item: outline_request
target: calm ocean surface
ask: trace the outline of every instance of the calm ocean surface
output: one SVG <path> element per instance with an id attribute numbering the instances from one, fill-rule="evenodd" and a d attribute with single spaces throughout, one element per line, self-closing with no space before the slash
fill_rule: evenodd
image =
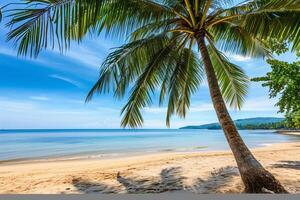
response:
<path id="1" fill-rule="evenodd" d="M 71 156 L 82 156 L 97 157 L 128 154 L 133 153 L 144 153 L 170 151 L 196 151 L 219 150 L 224 150 L 229 148 L 224 137 L 222 130 L 130 130 L 119 130 L 0 130 L 0 160 L 21 159 L 44 157 Z M 240 133 L 249 147 L 257 147 L 275 143 L 300 141 L 300 137 L 276 134 L 271 131 L 253 130 L 242 130 Z"/>

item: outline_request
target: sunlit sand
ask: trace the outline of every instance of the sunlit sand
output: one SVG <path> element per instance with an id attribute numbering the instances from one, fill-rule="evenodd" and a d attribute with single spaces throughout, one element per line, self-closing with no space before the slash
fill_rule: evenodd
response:
<path id="1" fill-rule="evenodd" d="M 216 151 L 214 152 L 193 152 L 179 153 L 169 152 L 144 155 L 113 158 L 109 158 L 66 160 L 57 160 L 51 159 L 42 161 L 8 162 L 0 164 L 0 193 L 49 193 L 54 194 L 67 193 L 143 193 L 178 192 L 185 191 L 199 193 L 239 193 L 243 191 L 243 186 L 235 164 L 234 158 L 229 151 Z M 257 148 L 253 150 L 254 154 L 271 173 L 278 178 L 288 191 L 292 193 L 300 193 L 300 142 L 294 143 L 275 144 L 267 147 Z"/>

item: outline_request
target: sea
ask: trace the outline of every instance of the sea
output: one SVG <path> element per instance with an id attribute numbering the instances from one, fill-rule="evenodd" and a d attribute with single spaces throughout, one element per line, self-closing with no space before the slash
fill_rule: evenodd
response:
<path id="1" fill-rule="evenodd" d="M 68 129 L 66 130 L 0 130 L 0 161 L 31 159 L 58 158 L 97 158 L 119 156 L 125 156 L 137 154 L 141 154 L 161 152 L 190 152 L 201 151 L 228 150 L 229 148 L 222 130 L 186 129 L 108 129 L 78 130 Z M 275 143 L 295 142 L 300 140 L 299 136 L 284 135 L 276 133 L 274 130 L 239 130 L 240 133 L 245 142 L 250 148 L 266 146 Z"/>

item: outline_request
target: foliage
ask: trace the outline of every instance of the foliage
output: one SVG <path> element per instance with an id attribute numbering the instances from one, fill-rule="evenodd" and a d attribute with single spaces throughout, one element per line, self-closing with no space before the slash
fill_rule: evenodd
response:
<path id="1" fill-rule="evenodd" d="M 269 49 L 274 53 L 278 55 L 282 54 L 288 51 L 289 49 L 288 50 L 288 45 L 286 41 L 281 42 L 274 38 L 270 38 L 269 40 L 265 41 L 268 45 Z"/>
<path id="2" fill-rule="evenodd" d="M 169 125 L 171 116 L 175 113 L 184 118 L 190 105 L 190 97 L 198 90 L 203 78 L 203 70 L 201 58 L 196 54 L 197 42 L 200 33 L 204 33 L 213 65 L 218 79 L 224 99 L 232 106 L 238 108 L 242 106 L 247 91 L 248 79 L 240 67 L 230 62 L 222 52 L 238 54 L 255 57 L 271 56 L 268 45 L 264 41 L 274 37 L 279 41 L 287 41 L 292 44 L 292 51 L 300 50 L 300 0 L 248 0 L 236 6 L 232 0 L 163 0 L 159 1 L 151 0 L 26 0 L 19 7 L 8 10 L 11 30 L 8 34 L 8 40 L 13 40 L 21 55 L 38 56 L 41 51 L 50 47 L 54 48 L 58 47 L 62 51 L 70 47 L 70 41 L 74 40 L 79 42 L 88 34 L 99 34 L 104 31 L 109 35 L 127 39 L 127 44 L 117 48 L 109 54 L 102 65 L 99 79 L 88 95 L 87 100 L 91 100 L 94 93 L 113 92 L 116 98 L 123 98 L 126 91 L 130 88 L 128 102 L 122 110 L 123 117 L 122 126 L 140 127 L 143 122 L 142 112 L 143 108 L 152 104 L 154 95 L 160 88 L 160 105 L 167 104 L 167 125 Z"/>
<path id="3" fill-rule="evenodd" d="M 279 108 L 279 112 L 286 114 L 287 119 L 288 127 L 300 128 L 300 61 L 298 61 L 291 63 L 281 61 L 274 59 L 268 59 L 267 61 L 270 65 L 272 70 L 263 77 L 253 79 L 253 81 L 261 81 L 265 82 L 262 85 L 269 88 L 270 98 L 275 98 L 273 97 L 279 96 L 279 100 L 277 104 L 276 104 Z"/>
<path id="4" fill-rule="evenodd" d="M 234 120 L 234 123 L 237 128 L 241 130 L 248 130 L 267 129 L 281 129 L 286 128 L 285 119 L 283 118 L 262 117 L 256 117 L 258 118 L 251 118 Z M 180 128 L 181 129 L 203 129 L 216 130 L 221 129 L 221 127 L 219 123 L 211 123 L 209 124 L 205 124 L 197 126 L 188 126 Z"/>
<path id="5" fill-rule="evenodd" d="M 271 67 L 271 72 L 267 73 L 265 77 L 260 77 L 252 79 L 254 81 L 260 81 L 264 82 L 262 85 L 269 88 L 269 94 L 270 98 L 273 98 L 279 96 L 279 100 L 276 105 L 279 107 L 279 112 L 285 113 L 286 118 L 286 122 L 285 127 L 290 128 L 300 128 L 300 60 L 292 63 L 284 62 L 273 58 L 266 60 Z M 289 50 L 286 42 L 280 42 L 275 39 L 269 40 L 272 51 L 278 55 L 285 53 Z"/>
<path id="6" fill-rule="evenodd" d="M 268 123 L 250 124 L 236 124 L 236 127 L 240 130 L 267 130 L 284 129 L 286 127 L 285 122 L 276 122 L 272 123 Z M 213 130 L 217 130 L 221 129 L 221 127 L 218 123 L 217 125 L 212 125 L 206 129 Z"/>

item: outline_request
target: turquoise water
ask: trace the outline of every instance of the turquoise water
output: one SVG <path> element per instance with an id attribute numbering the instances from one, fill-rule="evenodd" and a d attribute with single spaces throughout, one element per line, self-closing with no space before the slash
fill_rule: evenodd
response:
<path id="1" fill-rule="evenodd" d="M 92 156 L 99 157 L 113 155 L 118 155 L 134 153 L 142 153 L 166 151 L 195 151 L 218 150 L 224 150 L 228 148 L 225 138 L 221 130 L 130 130 L 124 130 L 120 129 L 118 130 L 0 130 L 0 160 L 21 159 L 44 157 L 69 156 Z M 242 130 L 240 133 L 249 147 L 258 147 L 274 143 L 300 141 L 300 137 L 276 134 L 271 131 L 253 130 Z"/>

